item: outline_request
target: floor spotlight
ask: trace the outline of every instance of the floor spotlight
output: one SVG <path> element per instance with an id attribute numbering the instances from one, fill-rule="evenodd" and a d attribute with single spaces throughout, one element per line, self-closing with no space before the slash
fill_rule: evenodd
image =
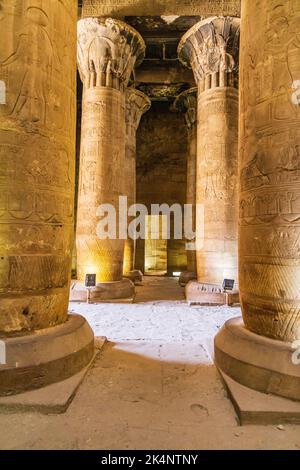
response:
<path id="1" fill-rule="evenodd" d="M 224 279 L 223 282 L 222 287 L 224 291 L 232 291 L 234 286 L 235 281 L 231 279 Z"/>
<path id="2" fill-rule="evenodd" d="M 85 286 L 87 289 L 87 303 L 91 302 L 90 301 L 90 290 L 91 288 L 96 286 L 96 274 L 86 274 L 85 279 Z"/>

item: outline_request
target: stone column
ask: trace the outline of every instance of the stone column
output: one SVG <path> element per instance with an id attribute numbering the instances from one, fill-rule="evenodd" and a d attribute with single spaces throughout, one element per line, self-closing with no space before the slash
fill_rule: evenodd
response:
<path id="1" fill-rule="evenodd" d="M 125 165 L 123 175 L 125 186 L 125 190 L 124 194 L 128 196 L 128 207 L 136 203 L 136 134 L 142 115 L 150 109 L 151 105 L 151 100 L 143 93 L 133 88 L 128 88 L 126 91 L 126 131 L 125 154 Z M 131 279 L 134 282 L 142 281 L 142 272 L 135 269 L 135 251 L 136 243 L 132 238 L 128 238 L 125 242 L 124 261 L 123 271 L 124 277 Z"/>
<path id="2" fill-rule="evenodd" d="M 240 169 L 239 265 L 240 293 L 244 324 L 240 320 L 229 322 L 216 339 L 217 362 L 220 368 L 239 382 L 250 387 L 294 399 L 300 400 L 300 371 L 297 353 L 293 354 L 292 342 L 300 339 L 300 263 L 299 259 L 300 217 L 300 98 L 299 84 L 300 74 L 300 1 L 262 0 L 259 4 L 259 14 L 257 14 L 257 2 L 242 1 L 240 96 L 241 100 L 239 165 Z M 227 338 L 233 334 L 237 340 L 225 344 Z"/>
<path id="3" fill-rule="evenodd" d="M 225 278 L 233 279 L 237 285 L 238 262 L 237 257 L 238 207 L 237 178 L 238 108 L 237 73 L 238 68 L 239 34 L 240 19 L 236 18 L 212 17 L 198 23 L 185 34 L 179 45 L 179 56 L 182 62 L 192 67 L 198 87 L 198 128 L 197 151 L 197 204 L 202 205 L 204 210 L 204 221 L 197 220 L 197 270 L 198 282 L 190 283 L 186 291 L 188 300 L 223 303 L 227 297 L 223 291 L 222 284 Z M 204 222 L 204 227 L 199 227 Z"/>
<path id="4" fill-rule="evenodd" d="M 193 231 L 195 231 L 196 203 L 196 169 L 197 147 L 197 88 L 191 88 L 178 96 L 174 103 L 174 108 L 179 111 L 185 112 L 185 117 L 188 134 L 187 168 L 187 194 L 186 203 L 193 206 Z M 180 285 L 185 286 L 188 282 L 197 278 L 196 271 L 196 253 L 195 249 L 190 249 L 197 240 L 187 240 L 187 271 L 181 273 L 179 280 Z"/>
<path id="5" fill-rule="evenodd" d="M 6 95 L 0 107 L 0 324 L 0 339 L 7 357 L 0 356 L 0 395 L 7 395 L 37 388 L 62 380 L 76 373 L 89 362 L 93 354 L 93 333 L 84 319 L 76 315 L 68 315 L 68 300 L 69 296 L 73 234 L 74 205 L 76 90 L 76 25 L 77 9 L 74 1 L 68 0 L 60 2 L 42 2 L 38 0 L 15 2 L 5 0 L 1 2 L 0 21 L 1 36 L 0 53 L 0 82 L 5 83 Z"/>
<path id="6" fill-rule="evenodd" d="M 144 56 L 145 44 L 140 35 L 132 28 L 122 21 L 109 18 L 88 18 L 78 21 L 78 65 L 84 88 L 83 93 L 82 127 L 79 188 L 76 241 L 77 249 L 77 274 L 79 282 L 72 287 L 72 299 L 80 301 L 85 294 L 83 283 L 86 274 L 96 274 L 97 286 L 91 293 L 91 299 L 96 300 L 130 298 L 134 295 L 134 287 L 130 280 L 122 279 L 123 273 L 124 239 L 119 238 L 119 224 L 114 239 L 100 239 L 95 229 L 101 218 L 97 214 L 98 207 L 103 204 L 110 204 L 115 208 L 118 222 L 119 196 L 125 195 L 125 140 L 126 136 L 125 121 L 125 90 L 134 67 L 141 62 Z"/>

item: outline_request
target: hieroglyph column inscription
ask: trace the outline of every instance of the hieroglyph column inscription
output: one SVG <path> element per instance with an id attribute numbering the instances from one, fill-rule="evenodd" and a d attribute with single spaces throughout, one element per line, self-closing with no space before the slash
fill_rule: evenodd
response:
<path id="1" fill-rule="evenodd" d="M 239 270 L 242 308 L 245 326 L 258 334 L 289 342 L 300 337 L 300 264 L 299 260 L 300 246 L 300 108 L 299 101 L 294 99 L 295 90 L 294 85 L 300 78 L 300 0 L 262 0 L 262 1 L 243 1 L 241 52 L 241 80 L 240 84 L 241 102 L 240 147 L 240 246 L 239 250 L 240 264 Z"/>
<path id="2" fill-rule="evenodd" d="M 237 274 L 238 266 L 237 255 L 238 209 L 237 177 L 238 173 L 237 162 L 238 128 L 238 94 L 237 90 L 238 76 L 239 30 L 240 20 L 236 18 L 212 17 L 198 23 L 187 32 L 179 44 L 179 57 L 184 64 L 192 67 L 198 87 L 197 181 L 196 198 L 197 204 L 202 205 L 204 212 L 204 227 L 198 226 L 202 221 L 197 220 L 197 273 L 199 282 L 219 284 L 226 278 L 234 279 L 238 283 Z"/>
<path id="3" fill-rule="evenodd" d="M 0 332 L 11 332 L 44 328 L 65 322 L 67 315 L 73 229 L 74 167 L 76 59 L 76 6 L 74 0 L 50 1 L 46 2 L 30 0 L 24 2 L 20 1 L 2 0 L 0 7 L 0 81 L 5 84 L 5 102 L 0 104 Z"/>
<path id="4" fill-rule="evenodd" d="M 99 239 L 96 232 L 98 207 L 102 204 L 112 204 L 118 212 L 119 196 L 124 195 L 126 188 L 124 170 L 126 164 L 125 157 L 125 140 L 126 136 L 125 117 L 125 89 L 135 66 L 139 64 L 144 56 L 145 45 L 140 35 L 124 22 L 108 18 L 89 18 L 78 21 L 78 64 L 81 77 L 84 85 L 83 98 L 82 131 L 80 163 L 80 173 L 76 239 L 77 245 L 78 279 L 83 281 L 86 273 L 96 273 L 98 282 L 117 281 L 122 280 L 123 270 L 124 239 Z"/>

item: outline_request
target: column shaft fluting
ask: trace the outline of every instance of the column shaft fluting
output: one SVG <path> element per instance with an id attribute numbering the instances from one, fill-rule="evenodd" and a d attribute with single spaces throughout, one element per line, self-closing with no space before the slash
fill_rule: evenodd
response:
<path id="1" fill-rule="evenodd" d="M 25 330 L 41 329 L 64 323 L 67 318 L 73 232 L 75 147 L 76 51 L 74 45 L 76 41 L 76 7 L 74 2 L 43 2 L 42 7 L 36 1 L 16 2 L 5 0 L 1 3 L 0 25 L 1 33 L 0 56 L 0 80 L 5 83 L 6 97 L 0 108 L 0 332 L 10 333 Z"/>
<path id="2" fill-rule="evenodd" d="M 135 64 L 142 60 L 145 47 L 143 40 L 136 31 L 121 21 L 104 18 L 89 18 L 78 21 L 78 63 L 81 76 L 84 85 L 80 174 L 77 227 L 77 243 L 78 279 L 82 281 L 87 273 L 97 274 L 97 282 L 121 281 L 123 273 L 124 239 L 119 239 L 117 223 L 116 239 L 99 239 L 96 229 L 99 218 L 96 211 L 101 204 L 111 204 L 116 210 L 118 221 L 119 196 L 124 195 L 126 187 L 124 169 L 126 164 L 125 155 L 126 130 L 125 125 L 125 90 Z"/>
<path id="3" fill-rule="evenodd" d="M 299 252 L 300 220 L 300 196 L 299 192 L 300 176 L 300 102 L 299 98 L 300 48 L 299 30 L 300 18 L 300 1 L 262 0 L 259 5 L 260 14 L 257 16 L 256 2 L 242 1 L 241 79 L 240 83 L 241 97 L 240 152 L 240 225 L 239 268 L 241 299 L 244 322 L 247 328 L 258 334 L 284 341 L 290 341 L 300 338 L 300 292 L 299 288 L 300 274 Z"/>
<path id="4" fill-rule="evenodd" d="M 232 18 L 214 17 L 200 22 L 190 29 L 182 39 L 178 49 L 180 58 L 182 62 L 192 67 L 198 87 L 198 124 L 197 147 L 197 178 L 196 201 L 198 205 L 202 205 L 204 220 L 197 220 L 197 274 L 199 282 L 219 284 L 226 278 L 237 280 L 238 265 L 237 260 L 238 204 L 237 181 L 238 104 L 238 96 L 236 88 L 237 78 L 239 34 L 239 18 Z"/>

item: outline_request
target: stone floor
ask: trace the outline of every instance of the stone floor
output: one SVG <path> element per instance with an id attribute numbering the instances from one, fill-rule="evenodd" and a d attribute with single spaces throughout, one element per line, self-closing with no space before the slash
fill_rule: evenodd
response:
<path id="1" fill-rule="evenodd" d="M 227 318 L 241 314 L 239 308 L 188 307 L 183 300 L 183 291 L 174 279 L 156 278 L 145 278 L 143 286 L 137 288 L 136 304 L 103 304 L 99 305 L 71 304 L 69 309 L 84 315 L 89 321 L 97 335 L 106 335 L 109 341 L 93 366 L 66 413 L 61 415 L 43 415 L 38 413 L 0 414 L 0 449 L 254 449 L 300 449 L 300 426 L 248 426 L 240 427 L 209 354 L 213 336 Z"/>

